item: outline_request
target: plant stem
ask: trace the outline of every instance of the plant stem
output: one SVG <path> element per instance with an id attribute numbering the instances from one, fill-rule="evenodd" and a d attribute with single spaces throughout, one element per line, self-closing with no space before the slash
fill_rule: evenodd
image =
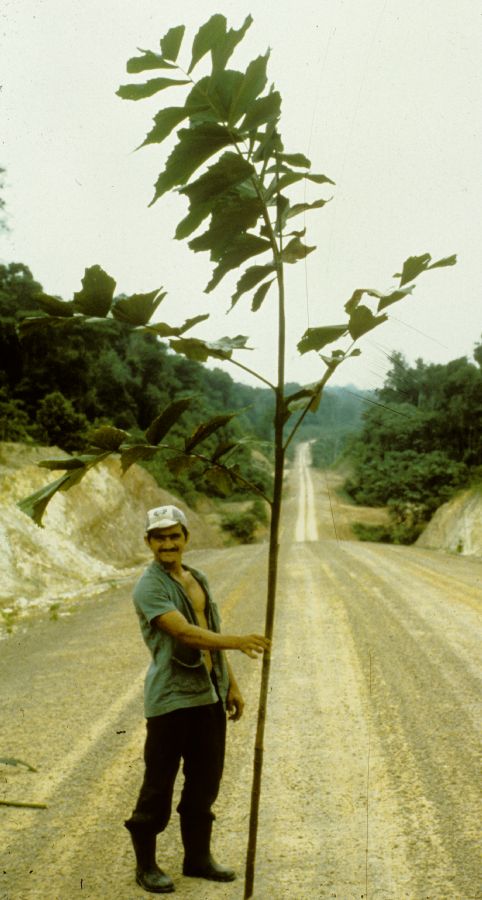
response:
<path id="1" fill-rule="evenodd" d="M 273 634 L 277 584 L 277 576 L 279 549 L 279 531 L 283 485 L 283 477 L 285 453 L 283 445 L 283 436 L 285 405 L 284 399 L 285 379 L 285 349 L 286 339 L 284 275 L 282 259 L 282 236 L 279 228 L 280 246 L 276 254 L 276 260 L 278 287 L 278 384 L 276 392 L 275 431 L 275 467 L 273 501 L 271 512 L 265 635 L 271 642 Z M 263 657 L 254 757 L 248 842 L 245 875 L 244 900 L 253 897 L 258 825 L 264 751 L 264 735 L 267 711 L 268 695 L 271 660 L 271 650 L 266 650 Z"/>

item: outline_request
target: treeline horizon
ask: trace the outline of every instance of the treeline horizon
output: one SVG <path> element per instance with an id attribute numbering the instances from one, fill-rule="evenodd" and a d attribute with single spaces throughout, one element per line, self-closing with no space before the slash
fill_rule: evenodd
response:
<path id="1" fill-rule="evenodd" d="M 383 387 L 376 392 L 376 403 L 363 414 L 362 429 L 347 440 L 343 455 L 349 463 L 353 474 L 345 481 L 345 490 L 355 503 L 371 506 L 389 507 L 391 526 L 359 526 L 357 532 L 359 537 L 371 540 L 411 543 L 419 536 L 437 508 L 463 488 L 482 483 L 482 341 L 474 346 L 473 361 L 464 356 L 443 364 L 427 364 L 420 358 L 411 366 L 401 353 L 394 353 Z"/>

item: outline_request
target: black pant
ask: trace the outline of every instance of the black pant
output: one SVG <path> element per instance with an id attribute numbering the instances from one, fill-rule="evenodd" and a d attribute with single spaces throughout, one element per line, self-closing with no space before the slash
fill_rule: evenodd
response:
<path id="1" fill-rule="evenodd" d="M 224 764 L 226 725 L 226 717 L 223 705 L 220 701 L 214 704 L 177 710 L 167 714 L 147 719 L 147 734 L 144 753 L 145 765 L 145 774 L 137 803 L 131 818 L 125 823 L 128 828 L 157 834 L 165 829 L 170 819 L 174 785 L 182 758 L 183 762 L 184 785 L 177 810 L 183 821 L 201 826 L 215 818 L 211 808 L 217 798 Z"/>

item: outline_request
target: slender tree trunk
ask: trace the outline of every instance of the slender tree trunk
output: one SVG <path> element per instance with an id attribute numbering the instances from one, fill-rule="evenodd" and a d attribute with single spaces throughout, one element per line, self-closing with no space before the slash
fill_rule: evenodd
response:
<path id="1" fill-rule="evenodd" d="M 282 264 L 280 262 L 278 270 L 279 300 L 278 371 L 278 385 L 276 393 L 275 429 L 275 465 L 273 499 L 271 513 L 265 634 L 271 641 L 273 635 L 277 582 L 277 575 L 279 548 L 279 531 L 282 499 L 285 451 L 283 444 L 283 437 L 285 410 L 284 404 L 285 330 L 284 285 Z M 271 651 L 267 650 L 263 655 L 263 659 L 254 756 L 248 843 L 245 874 L 245 900 L 253 896 L 258 824 L 264 751 L 264 734 L 267 710 L 271 657 Z"/>

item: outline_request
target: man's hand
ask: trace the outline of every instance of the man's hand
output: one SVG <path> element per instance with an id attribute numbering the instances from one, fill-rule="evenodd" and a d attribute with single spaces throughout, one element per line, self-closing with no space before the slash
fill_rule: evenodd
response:
<path id="1" fill-rule="evenodd" d="M 257 658 L 257 655 L 262 653 L 270 648 L 271 642 L 262 635 L 254 634 L 240 636 L 237 648 L 251 658 Z"/>
<path id="2" fill-rule="evenodd" d="M 231 684 L 228 692 L 226 704 L 228 714 L 228 718 L 232 721 L 236 721 L 240 719 L 243 713 L 245 703 L 237 685 L 235 684 Z"/>

